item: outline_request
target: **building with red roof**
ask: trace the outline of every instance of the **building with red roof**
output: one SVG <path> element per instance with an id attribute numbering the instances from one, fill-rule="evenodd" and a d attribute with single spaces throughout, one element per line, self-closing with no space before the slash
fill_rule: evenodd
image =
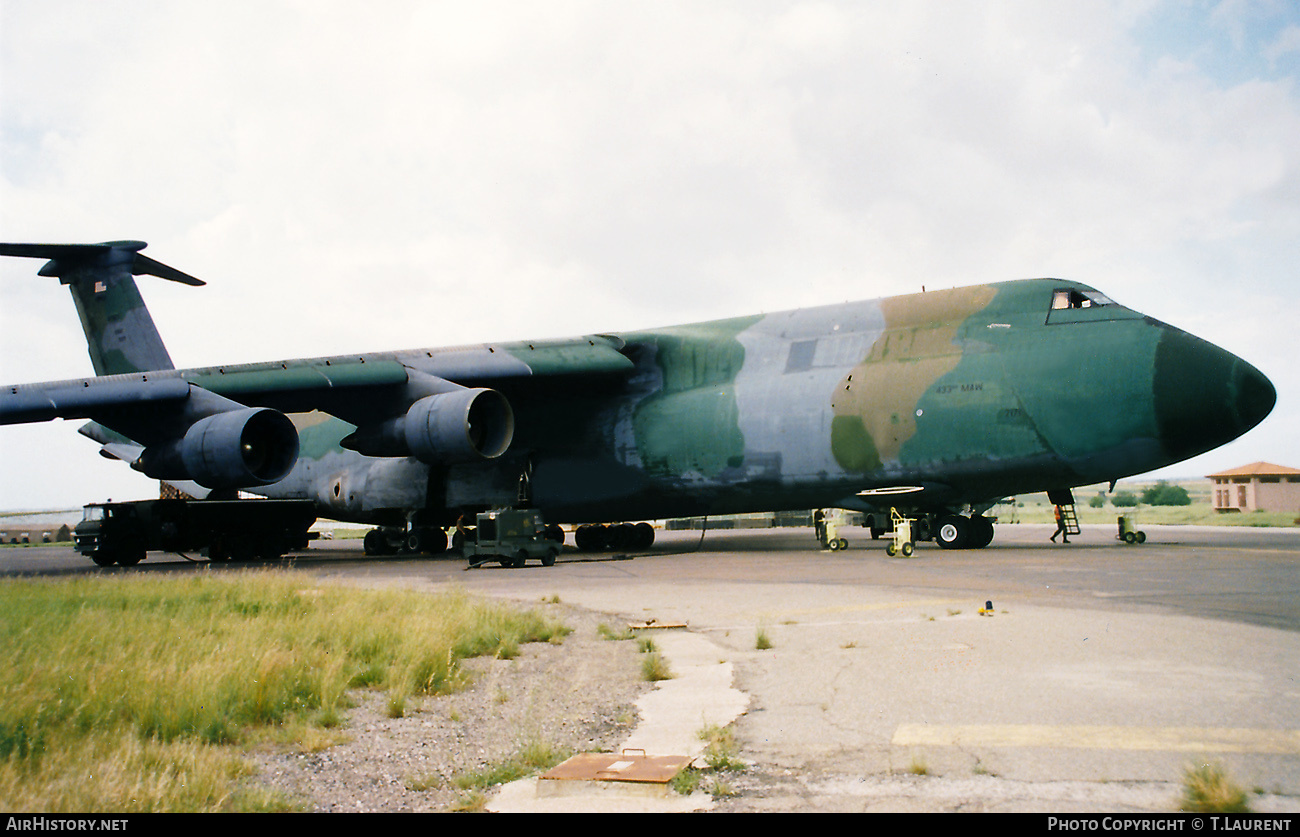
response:
<path id="1" fill-rule="evenodd" d="M 1213 502 L 1216 512 L 1273 511 L 1291 512 L 1300 511 L 1300 469 L 1260 462 L 1208 475 L 1214 482 Z"/>

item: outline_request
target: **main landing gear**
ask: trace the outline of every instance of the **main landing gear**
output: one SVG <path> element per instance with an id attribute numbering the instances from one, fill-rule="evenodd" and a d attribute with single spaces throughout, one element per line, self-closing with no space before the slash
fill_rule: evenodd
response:
<path id="1" fill-rule="evenodd" d="M 910 551 L 904 549 L 905 543 L 914 549 L 915 542 L 933 540 L 943 549 L 982 549 L 990 544 L 994 536 L 994 520 L 979 514 L 966 515 L 954 513 L 922 513 L 910 518 L 901 514 L 896 510 L 891 510 L 892 517 L 887 530 L 880 515 L 874 515 L 869 523 L 873 538 L 883 535 L 891 538 L 890 554 L 910 555 Z M 900 521 L 904 522 L 909 531 L 903 534 L 899 532 Z"/>
<path id="2" fill-rule="evenodd" d="M 446 532 L 439 527 L 424 526 L 407 529 L 395 527 L 384 527 L 373 529 L 366 533 L 363 542 L 366 556 L 388 556 L 402 554 L 414 555 L 419 554 L 437 555 L 445 552 L 449 546 Z"/>
<path id="3" fill-rule="evenodd" d="M 597 524 L 580 526 L 575 533 L 575 545 L 583 552 L 598 552 L 610 550 L 644 550 L 653 545 L 655 538 L 655 530 L 649 523 L 640 522 L 635 524 L 626 523 L 618 524 Z"/>
<path id="4" fill-rule="evenodd" d="M 938 517 L 934 531 L 935 541 L 944 549 L 973 549 L 984 548 L 990 544 L 994 535 L 994 526 L 992 520 L 981 515 L 964 516 L 957 514 L 949 514 Z"/>

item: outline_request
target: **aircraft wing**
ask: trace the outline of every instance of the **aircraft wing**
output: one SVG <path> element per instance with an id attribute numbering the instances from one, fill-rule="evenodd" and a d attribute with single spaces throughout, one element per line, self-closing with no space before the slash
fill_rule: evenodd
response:
<path id="1" fill-rule="evenodd" d="M 394 411 L 404 401 L 429 388 L 450 385 L 462 387 L 508 386 L 513 383 L 618 376 L 632 372 L 633 362 L 621 352 L 623 341 L 608 335 L 595 335 L 578 339 L 495 344 L 417 351 L 381 353 L 205 368 L 184 373 L 193 384 L 235 400 L 291 412 L 319 410 L 358 425 Z"/>
<path id="2" fill-rule="evenodd" d="M 157 377 L 151 380 L 144 376 L 111 376 L 113 377 L 7 386 L 0 393 L 0 424 L 38 423 L 58 418 L 68 419 L 108 417 L 116 413 L 136 411 L 153 407 L 163 408 L 186 400 L 190 393 L 190 384 L 178 377 Z"/>
<path id="3" fill-rule="evenodd" d="M 116 435 L 85 433 L 114 440 L 104 452 L 121 459 L 140 451 L 131 465 L 151 476 L 171 480 L 191 480 L 212 488 L 265 485 L 285 477 L 298 456 L 297 432 L 286 414 L 320 411 L 355 425 L 358 430 L 343 443 L 361 454 L 453 461 L 500 456 L 513 436 L 513 414 L 508 398 L 489 385 L 511 389 L 526 381 L 548 384 L 564 379 L 588 382 L 598 377 L 626 375 L 634 367 L 617 337 L 594 336 L 580 339 L 296 360 L 188 370 L 163 370 L 9 386 L 0 389 L 0 425 L 66 419 L 89 419 Z"/>

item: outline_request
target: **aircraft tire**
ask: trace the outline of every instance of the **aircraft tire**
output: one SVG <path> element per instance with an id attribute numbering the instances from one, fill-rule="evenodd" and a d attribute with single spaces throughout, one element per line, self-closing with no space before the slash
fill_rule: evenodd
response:
<path id="1" fill-rule="evenodd" d="M 977 515 L 970 518 L 971 529 L 968 546 L 972 548 L 984 548 L 990 544 L 994 536 L 994 525 L 988 518 Z"/>
<path id="2" fill-rule="evenodd" d="M 615 526 L 611 527 L 611 545 L 613 549 L 623 550 L 635 548 L 637 544 L 634 527 L 626 522 Z"/>
<path id="3" fill-rule="evenodd" d="M 363 542 L 365 554 L 369 556 L 386 556 L 394 554 L 397 550 L 395 545 L 391 543 L 386 532 L 381 528 L 375 528 L 366 533 Z"/>
<path id="4" fill-rule="evenodd" d="M 575 542 L 581 551 L 595 552 L 607 549 L 609 545 L 608 527 L 598 524 L 581 526 L 575 535 Z"/>
<path id="5" fill-rule="evenodd" d="M 406 552 L 421 554 L 437 554 L 447 550 L 447 540 L 445 532 L 435 527 L 423 527 L 412 530 L 407 536 L 405 543 Z"/>
<path id="6" fill-rule="evenodd" d="M 971 529 L 970 520 L 959 515 L 948 515 L 940 518 L 935 534 L 935 538 L 941 547 L 948 549 L 962 549 L 967 547 L 970 540 Z"/>

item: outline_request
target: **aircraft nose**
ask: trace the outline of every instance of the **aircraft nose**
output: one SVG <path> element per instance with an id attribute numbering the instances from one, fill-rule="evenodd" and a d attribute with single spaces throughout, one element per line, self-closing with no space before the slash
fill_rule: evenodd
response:
<path id="1" fill-rule="evenodd" d="M 1254 427 L 1270 413 L 1276 403 L 1276 392 L 1270 381 L 1249 363 L 1218 347 L 1175 328 L 1165 327 L 1157 348 L 1153 380 L 1155 410 L 1161 441 L 1171 456 L 1180 459 L 1191 457 L 1233 440 Z"/>

